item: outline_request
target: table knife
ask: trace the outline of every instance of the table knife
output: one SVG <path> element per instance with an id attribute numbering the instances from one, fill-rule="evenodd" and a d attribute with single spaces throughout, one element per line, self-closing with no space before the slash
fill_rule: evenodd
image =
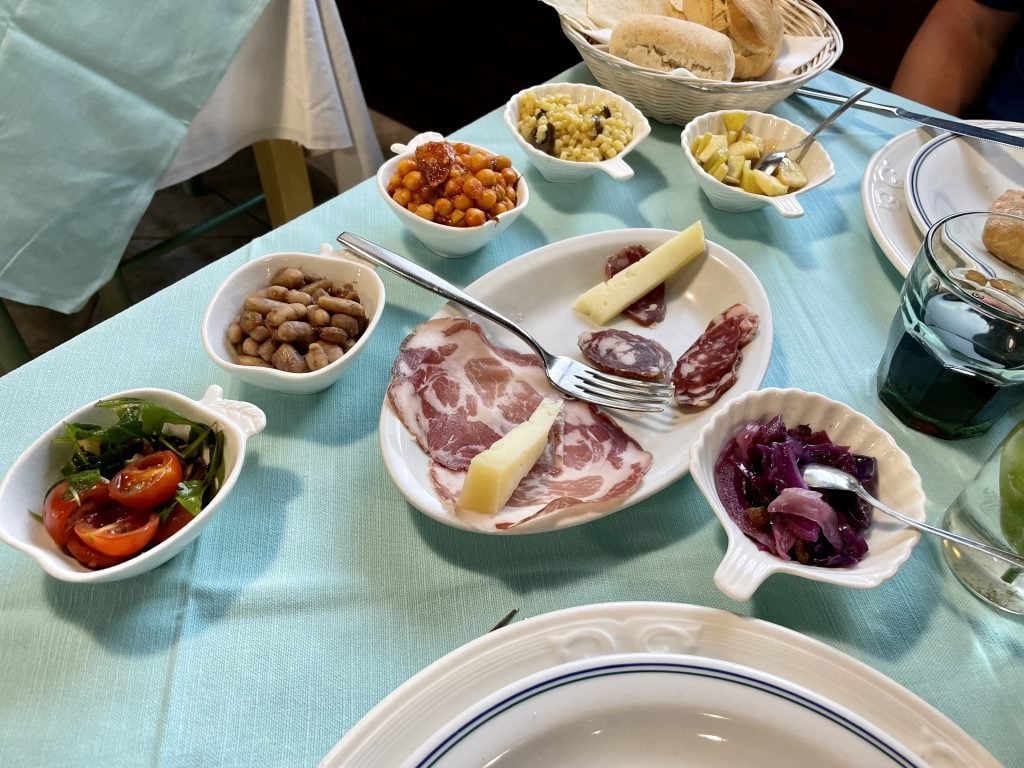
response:
<path id="1" fill-rule="evenodd" d="M 892 105 L 885 105 L 861 100 L 852 105 L 856 108 L 913 121 L 953 133 L 974 138 L 995 142 L 1024 149 L 1024 138 L 958 121 L 917 113 Z M 841 103 L 849 97 L 807 87 L 801 87 L 796 90 L 797 95 L 834 103 Z"/>

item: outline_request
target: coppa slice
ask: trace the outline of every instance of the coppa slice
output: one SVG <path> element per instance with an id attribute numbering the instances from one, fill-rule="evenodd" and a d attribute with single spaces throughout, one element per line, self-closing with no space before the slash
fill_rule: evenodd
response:
<path id="1" fill-rule="evenodd" d="M 637 262 L 622 270 L 606 281 L 598 284 L 578 297 L 573 306 L 576 311 L 587 316 L 596 324 L 603 325 L 658 285 L 666 280 L 703 252 L 706 246 L 701 221 L 698 221 L 661 245 Z"/>
<path id="2" fill-rule="evenodd" d="M 438 318 L 419 325 L 402 343 L 388 390 L 389 404 L 420 446 L 430 455 L 430 478 L 442 502 L 453 514 L 472 458 L 528 418 L 544 397 L 560 397 L 548 384 L 538 358 L 492 345 L 478 325 L 463 318 Z M 640 487 L 653 459 L 610 418 L 582 401 L 565 400 L 560 429 L 552 429 L 547 448 L 496 517 L 469 521 L 482 529 L 503 530 L 554 512 L 572 515 L 613 509 Z"/>
<path id="3" fill-rule="evenodd" d="M 750 308 L 738 302 L 713 318 L 703 333 L 678 360 L 672 374 L 676 402 L 681 406 L 701 408 L 708 407 L 718 400 L 737 380 L 737 371 L 742 357 L 740 349 L 754 339 L 759 326 L 759 318 Z"/>

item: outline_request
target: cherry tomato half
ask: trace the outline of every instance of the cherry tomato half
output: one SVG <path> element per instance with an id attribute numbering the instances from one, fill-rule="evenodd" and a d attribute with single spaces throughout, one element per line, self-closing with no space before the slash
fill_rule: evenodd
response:
<path id="1" fill-rule="evenodd" d="M 121 558 L 133 555 L 140 551 L 154 538 L 160 523 L 159 515 L 117 507 L 109 507 L 93 520 L 84 520 L 75 524 L 74 533 L 86 546 L 102 554 Z"/>
<path id="2" fill-rule="evenodd" d="M 178 486 L 182 478 L 182 467 L 174 451 L 165 450 L 153 453 L 135 460 L 115 475 L 110 484 L 110 497 L 118 503 L 135 510 L 148 510 L 162 505 L 174 498 Z"/>
<path id="3" fill-rule="evenodd" d="M 72 534 L 67 542 L 67 548 L 70 552 L 82 565 L 93 570 L 110 567 L 124 561 L 126 557 L 117 557 L 104 554 L 83 543 L 76 535 Z"/>
<path id="4" fill-rule="evenodd" d="M 180 504 L 177 504 L 165 521 L 161 524 L 153 541 L 154 545 L 163 542 L 175 534 L 193 520 L 195 516 Z"/>
<path id="5" fill-rule="evenodd" d="M 79 501 L 63 498 L 68 488 L 68 481 L 63 481 L 55 486 L 47 495 L 44 502 L 43 522 L 45 528 L 53 540 L 60 546 L 65 546 L 72 535 L 72 530 L 83 514 L 100 509 L 109 502 L 109 484 L 104 480 L 91 488 L 79 494 Z"/>

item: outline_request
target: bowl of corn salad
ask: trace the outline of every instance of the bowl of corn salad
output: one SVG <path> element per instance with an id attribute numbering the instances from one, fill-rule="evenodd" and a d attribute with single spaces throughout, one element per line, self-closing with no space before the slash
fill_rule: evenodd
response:
<path id="1" fill-rule="evenodd" d="M 615 93 L 593 85 L 577 83 L 549 83 L 525 88 L 510 98 L 505 107 L 504 118 L 506 125 L 531 162 L 546 180 L 553 182 L 573 182 L 600 171 L 617 180 L 629 179 L 635 174 L 624 158 L 651 132 L 650 124 L 644 115 L 631 103 Z"/>

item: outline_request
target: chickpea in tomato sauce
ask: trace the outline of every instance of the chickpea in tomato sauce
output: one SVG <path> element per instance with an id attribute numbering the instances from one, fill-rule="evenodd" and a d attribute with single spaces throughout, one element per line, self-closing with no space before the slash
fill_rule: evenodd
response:
<path id="1" fill-rule="evenodd" d="M 400 205 L 424 219 L 447 226 L 462 227 L 479 226 L 514 208 L 517 203 L 516 188 L 520 176 L 512 167 L 510 157 L 490 153 L 462 142 L 437 141 L 425 143 L 416 148 L 414 157 L 402 160 L 387 184 L 388 194 Z"/>

